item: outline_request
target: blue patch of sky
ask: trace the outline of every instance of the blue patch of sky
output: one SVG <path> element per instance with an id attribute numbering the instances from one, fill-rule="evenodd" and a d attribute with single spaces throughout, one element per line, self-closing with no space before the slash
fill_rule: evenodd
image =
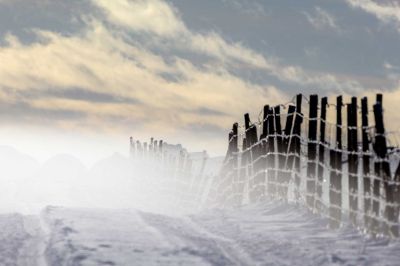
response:
<path id="1" fill-rule="evenodd" d="M 20 1 L 0 3 L 0 34 L 1 44 L 4 44 L 4 36 L 9 33 L 18 37 L 22 43 L 27 44 L 37 41 L 37 37 L 32 31 L 32 29 L 37 29 L 46 30 L 59 33 L 65 35 L 69 35 L 81 30 L 85 23 L 82 19 L 82 14 L 88 14 L 92 8 L 88 1 L 74 0 L 65 1 L 59 0 L 45 1 L 34 0 L 30 1 Z"/>
<path id="2" fill-rule="evenodd" d="M 318 1 L 314 0 L 302 1 L 293 0 L 277 1 L 258 1 L 265 12 L 265 16 L 253 16 L 248 12 L 243 12 L 239 9 L 222 1 L 208 0 L 200 1 L 172 0 L 171 2 L 178 8 L 183 19 L 191 30 L 202 32 L 214 30 L 228 40 L 240 42 L 244 45 L 269 57 L 278 57 L 283 64 L 300 66 L 311 71 L 331 73 L 346 76 L 362 77 L 366 76 L 384 80 L 387 76 L 382 64 L 389 62 L 394 65 L 400 65 L 400 57 L 397 52 L 400 41 L 400 34 L 396 28 L 388 25 L 384 26 L 375 17 L 360 10 L 351 8 L 343 1 Z M 305 13 L 313 15 L 316 7 L 320 7 L 334 17 L 339 30 L 330 28 L 316 29 L 307 20 Z"/>

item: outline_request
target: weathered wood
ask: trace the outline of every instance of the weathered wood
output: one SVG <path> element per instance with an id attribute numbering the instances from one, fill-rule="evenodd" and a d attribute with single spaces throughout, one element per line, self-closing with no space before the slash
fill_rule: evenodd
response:
<path id="1" fill-rule="evenodd" d="M 364 97 L 361 101 L 362 121 L 362 140 L 363 162 L 363 175 L 364 209 L 364 224 L 365 228 L 369 228 L 370 224 L 371 210 L 371 188 L 370 167 L 370 157 L 372 157 L 368 154 L 370 151 L 370 142 L 368 136 L 368 128 L 369 124 L 368 119 L 368 98 Z"/>
<path id="2" fill-rule="evenodd" d="M 358 190 L 358 157 L 357 150 L 358 152 L 357 135 L 357 98 L 352 96 L 351 103 L 347 105 L 347 119 L 348 129 L 347 133 L 348 141 L 348 176 L 349 198 L 349 217 L 352 224 L 355 225 L 357 224 L 358 196 L 357 198 Z"/>
<path id="3" fill-rule="evenodd" d="M 260 195 L 264 194 L 262 188 L 259 184 L 264 175 L 259 174 L 261 167 L 261 162 L 258 160 L 260 156 L 260 149 L 258 141 L 257 129 L 256 125 L 252 124 L 250 118 L 249 114 L 245 114 L 245 119 L 246 137 L 250 150 L 248 151 L 249 153 L 248 169 L 249 173 L 249 181 L 248 185 L 249 191 L 249 196 L 250 202 L 255 202 L 260 200 Z"/>
<path id="4" fill-rule="evenodd" d="M 317 185 L 317 196 L 316 207 L 317 211 L 322 211 L 323 204 L 322 203 L 322 195 L 324 179 L 324 175 L 325 153 L 325 148 L 326 142 L 325 138 L 326 122 L 327 107 L 328 101 L 327 97 L 323 97 L 321 100 L 320 123 L 320 132 L 318 156 L 319 162 L 317 176 L 318 180 Z"/>
<path id="5" fill-rule="evenodd" d="M 143 145 L 143 155 L 144 159 L 147 159 L 148 157 L 148 146 L 147 142 L 144 142 Z"/>
<path id="6" fill-rule="evenodd" d="M 375 178 L 373 184 L 374 195 L 373 202 L 373 211 L 374 217 L 372 220 L 372 224 L 371 228 L 373 232 L 379 232 L 379 220 L 376 218 L 379 216 L 380 206 L 380 202 L 379 204 L 381 182 L 383 182 L 386 200 L 388 204 L 385 209 L 384 215 L 389 224 L 385 222 L 383 225 L 383 234 L 397 236 L 399 235 L 398 228 L 391 225 L 392 222 L 397 222 L 398 217 L 394 217 L 395 210 L 392 207 L 395 201 L 395 190 L 391 181 L 390 167 L 387 152 L 388 152 L 384 126 L 382 102 L 382 94 L 377 94 L 377 102 L 374 106 L 375 127 L 376 131 L 374 147 L 374 150 L 377 156 L 380 160 L 375 163 L 375 175 L 380 178 Z"/>
<path id="7" fill-rule="evenodd" d="M 254 166 L 254 160 L 253 156 L 256 157 L 256 148 L 254 145 L 257 141 L 257 131 L 256 127 L 252 124 L 251 123 L 250 117 L 248 113 L 247 112 L 244 116 L 245 123 L 246 149 L 245 154 L 247 162 L 246 166 L 247 170 L 247 175 L 246 180 L 248 180 L 247 186 L 248 190 L 247 192 L 250 200 L 252 202 L 254 202 L 254 197 L 253 193 L 254 185 L 254 175 L 255 171 Z"/>
<path id="8" fill-rule="evenodd" d="M 330 189 L 329 193 L 330 203 L 330 224 L 329 222 L 331 228 L 339 228 L 341 223 L 342 211 L 342 172 L 341 174 L 342 168 L 342 112 L 343 100 L 342 96 L 338 96 L 336 100 L 336 143 L 335 148 L 330 151 L 330 162 L 332 169 L 330 176 Z"/>
<path id="9" fill-rule="evenodd" d="M 286 134 L 285 143 L 285 147 L 287 152 L 289 153 L 287 157 L 286 166 L 287 169 L 293 171 L 294 165 L 294 161 L 296 157 L 296 145 L 295 141 L 296 137 L 295 135 L 296 121 L 297 119 L 297 123 L 299 123 L 299 119 L 298 121 L 299 116 L 296 115 L 296 107 L 292 105 L 290 105 L 288 110 L 288 114 L 287 121 L 285 128 L 285 136 Z"/>
<path id="10" fill-rule="evenodd" d="M 270 107 L 269 105 L 265 105 L 263 109 L 262 133 L 260 136 L 260 155 L 263 158 L 259 159 L 261 165 L 260 168 L 260 172 L 262 169 L 262 173 L 260 173 L 259 178 L 259 185 L 263 187 L 259 189 L 262 190 L 262 194 L 260 196 L 261 198 L 265 198 L 266 194 L 267 180 L 267 171 L 269 163 L 268 160 L 269 145 L 268 140 L 268 132 L 270 117 L 269 119 L 270 111 Z"/>
<path id="11" fill-rule="evenodd" d="M 133 158 L 135 157 L 135 145 L 132 135 L 130 138 L 130 157 Z"/>
<path id="12" fill-rule="evenodd" d="M 399 163 L 394 176 L 392 189 L 393 197 L 393 201 L 394 205 L 390 208 L 392 208 L 391 219 L 395 224 L 392 224 L 390 228 L 389 229 L 390 234 L 394 237 L 399 237 L 399 217 L 398 219 L 400 212 L 400 163 Z"/>
<path id="13" fill-rule="evenodd" d="M 276 181 L 277 189 L 276 197 L 281 197 L 282 189 L 283 191 L 282 176 L 282 170 L 284 166 L 285 162 L 284 148 L 283 143 L 283 137 L 281 123 L 280 106 L 275 106 L 274 109 L 274 115 L 276 139 L 277 150 L 277 154 L 276 158 L 277 162 L 277 166 L 276 177 L 275 176 Z"/>
<path id="14" fill-rule="evenodd" d="M 157 158 L 161 161 L 163 161 L 165 156 L 168 156 L 164 154 L 164 144 L 163 140 L 159 140 L 158 143 L 158 149 L 157 147 L 158 153 Z"/>
<path id="15" fill-rule="evenodd" d="M 236 122 L 232 128 L 228 135 L 228 148 L 223 164 L 222 168 L 220 172 L 220 178 L 227 181 L 219 183 L 218 191 L 220 195 L 219 200 L 220 204 L 231 206 L 237 205 L 235 201 L 237 199 L 232 195 L 236 195 L 238 179 L 237 181 L 237 169 L 236 171 L 237 165 L 235 163 L 237 156 L 237 134 L 238 126 Z M 225 188 L 229 186 L 229 189 Z"/>
<path id="16" fill-rule="evenodd" d="M 246 151 L 247 147 L 247 142 L 246 138 L 243 138 L 242 143 L 242 153 L 240 159 L 240 163 L 239 178 L 237 186 L 238 190 L 236 203 L 237 202 L 241 204 L 243 202 L 243 198 L 245 185 L 245 180 L 247 180 L 247 168 L 248 152 Z"/>
<path id="17" fill-rule="evenodd" d="M 275 130 L 274 113 L 274 109 L 270 108 L 268 112 L 268 136 L 267 140 L 268 150 L 267 160 L 268 168 L 267 172 L 268 182 L 268 189 L 267 187 L 269 197 L 274 197 L 276 192 L 276 178 L 275 153 Z"/>
<path id="18" fill-rule="evenodd" d="M 283 151 L 285 155 L 284 160 L 281 176 L 282 189 L 280 193 L 281 193 L 280 197 L 287 202 L 288 199 L 288 191 L 289 183 L 291 178 L 294 156 L 291 154 L 294 153 L 294 145 L 292 145 L 292 133 L 294 125 L 294 119 L 296 107 L 292 105 L 288 106 L 288 110 L 284 132 Z"/>
<path id="19" fill-rule="evenodd" d="M 142 158 L 143 156 L 143 149 L 141 143 L 138 141 L 136 141 L 136 152 L 137 158 Z"/>
<path id="20" fill-rule="evenodd" d="M 154 145 L 154 138 L 152 137 L 150 138 L 149 151 L 149 157 L 153 159 L 154 157 L 154 147 L 153 149 Z"/>
<path id="21" fill-rule="evenodd" d="M 240 206 L 241 204 L 239 196 L 238 198 L 239 190 L 239 176 L 240 174 L 238 168 L 239 156 L 238 151 L 239 153 L 238 142 L 238 123 L 234 123 L 232 129 L 232 138 L 230 139 L 231 143 L 231 167 L 233 188 L 233 201 L 232 205 L 236 206 Z"/>
<path id="22" fill-rule="evenodd" d="M 268 135 L 268 113 L 270 109 L 269 105 L 265 105 L 263 109 L 263 120 L 262 129 L 262 133 L 260 137 L 260 139 L 265 139 Z"/>
<path id="23" fill-rule="evenodd" d="M 301 126 L 303 121 L 302 106 L 302 94 L 298 94 L 296 97 L 296 114 L 294 127 L 293 132 L 294 138 L 293 138 L 295 154 L 294 164 L 295 186 L 295 200 L 298 201 L 300 200 L 300 192 L 301 178 L 300 174 L 301 164 Z"/>
<path id="24" fill-rule="evenodd" d="M 317 126 L 318 104 L 318 95 L 311 95 L 310 98 L 309 121 L 308 136 L 308 152 L 307 157 L 308 155 L 307 174 L 307 190 L 306 201 L 307 205 L 310 209 L 314 209 L 315 205 L 315 192 L 316 174 L 316 170 L 317 162 L 316 164 L 317 154 Z"/>

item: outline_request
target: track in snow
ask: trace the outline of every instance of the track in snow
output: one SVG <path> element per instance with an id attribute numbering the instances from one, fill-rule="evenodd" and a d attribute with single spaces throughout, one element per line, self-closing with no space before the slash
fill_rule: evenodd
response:
<path id="1" fill-rule="evenodd" d="M 171 217 L 138 211 L 86 210 L 77 210 L 57 208 L 47 208 L 43 214 L 53 230 L 47 254 L 51 265 L 131 265 L 141 265 L 279 265 L 397 265 L 400 258 L 400 243 L 396 241 L 389 242 L 384 239 L 369 239 L 350 227 L 345 227 L 337 231 L 331 231 L 326 228 L 327 221 L 295 206 L 272 203 L 248 206 L 239 210 L 214 210 L 191 216 Z"/>
<path id="2" fill-rule="evenodd" d="M 213 210 L 190 216 L 175 217 L 130 210 L 71 209 L 48 207 L 41 213 L 41 219 L 49 230 L 47 238 L 39 228 L 39 218 L 16 215 L 0 216 L 1 227 L 0 265 L 44 265 L 44 257 L 49 265 L 207 265 L 397 265 L 400 258 L 400 242 L 381 239 L 368 239 L 349 226 L 336 231 L 326 229 L 326 220 L 315 216 L 302 209 L 295 206 L 276 203 L 265 203 L 245 207 L 238 210 Z M 25 264 L 29 260 L 33 264 Z M 45 249 L 43 243 L 48 244 Z"/>

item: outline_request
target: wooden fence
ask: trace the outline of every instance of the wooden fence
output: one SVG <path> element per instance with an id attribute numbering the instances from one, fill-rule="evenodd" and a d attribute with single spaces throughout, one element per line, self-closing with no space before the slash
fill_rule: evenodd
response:
<path id="1" fill-rule="evenodd" d="M 143 168 L 147 171 L 142 171 L 143 177 L 143 188 L 149 195 L 149 201 L 152 198 L 164 199 L 163 204 L 169 208 L 184 212 L 189 212 L 198 211 L 202 206 L 212 181 L 217 173 L 210 170 L 211 163 L 207 151 L 197 152 L 189 152 L 179 144 L 174 145 L 158 140 L 151 138 L 150 142 L 146 142 L 134 141 L 132 137 L 130 139 L 130 156 L 137 165 L 136 169 Z"/>
<path id="2" fill-rule="evenodd" d="M 219 176 L 215 179 L 208 196 L 208 204 L 219 207 L 232 207 L 259 201 L 276 199 L 304 204 L 312 211 L 328 217 L 331 229 L 340 227 L 344 220 L 348 220 L 354 225 L 374 235 L 384 234 L 394 237 L 399 237 L 400 175 L 399 159 L 400 155 L 399 148 L 391 146 L 389 135 L 385 130 L 382 94 L 378 94 L 372 108 L 368 108 L 368 98 L 362 98 L 360 103 L 356 97 L 352 97 L 349 102 L 344 104 L 342 96 L 338 96 L 334 102 L 328 102 L 327 96 L 319 99 L 318 95 L 311 95 L 308 99 L 302 95 L 297 95 L 290 104 L 275 106 L 266 105 L 263 110 L 263 117 L 257 122 L 251 122 L 249 114 L 244 114 L 244 125 L 234 124 L 229 136 L 228 151 Z M 308 103 L 308 108 L 301 108 Z"/>

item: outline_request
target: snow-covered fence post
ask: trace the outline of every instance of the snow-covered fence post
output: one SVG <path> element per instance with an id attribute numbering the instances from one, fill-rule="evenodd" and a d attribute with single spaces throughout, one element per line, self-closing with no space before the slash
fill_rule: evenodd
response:
<path id="1" fill-rule="evenodd" d="M 393 224 L 391 224 L 390 231 L 391 235 L 395 237 L 399 237 L 399 222 L 400 202 L 400 162 L 397 168 L 392 182 L 392 186 L 393 198 L 392 213 L 391 213 L 393 220 Z"/>
<path id="2" fill-rule="evenodd" d="M 310 98 L 309 121 L 308 136 L 308 152 L 307 157 L 308 155 L 307 174 L 307 183 L 306 181 L 307 186 L 306 199 L 307 205 L 310 209 L 314 209 L 315 199 L 316 170 L 317 162 L 316 164 L 317 154 L 317 126 L 318 104 L 318 95 L 311 95 Z"/>
<path id="3" fill-rule="evenodd" d="M 156 140 L 154 140 L 153 145 L 153 156 L 155 161 L 157 161 L 159 159 L 158 156 L 159 149 L 158 148 L 158 141 Z"/>
<path id="4" fill-rule="evenodd" d="M 368 136 L 368 128 L 369 124 L 368 119 L 368 97 L 361 98 L 362 125 L 362 144 L 363 158 L 362 156 L 363 164 L 363 175 L 364 209 L 364 227 L 368 229 L 370 225 L 371 209 L 371 189 L 370 166 L 370 154 L 369 156 L 370 148 L 370 142 Z"/>
<path id="5" fill-rule="evenodd" d="M 153 163 L 154 163 L 154 139 L 155 138 L 151 137 L 149 147 L 149 156 Z"/>
<path id="6" fill-rule="evenodd" d="M 130 138 L 130 157 L 133 159 L 135 156 L 135 145 L 132 135 Z"/>
<path id="7" fill-rule="evenodd" d="M 235 154 L 237 151 L 237 123 L 235 123 L 232 129 L 228 135 L 228 148 L 222 167 L 220 171 L 220 179 L 217 185 L 217 189 L 218 193 L 217 201 L 223 206 L 236 206 L 235 202 L 237 199 L 235 196 L 235 192 L 237 188 L 236 185 L 237 179 L 236 181 L 235 175 L 236 167 L 234 163 L 234 156 L 238 156 Z"/>
<path id="8" fill-rule="evenodd" d="M 320 133 L 318 151 L 318 158 L 319 162 L 318 166 L 317 179 L 318 180 L 317 185 L 316 192 L 317 196 L 316 205 L 316 210 L 318 211 L 322 211 L 322 197 L 324 177 L 324 169 L 325 151 L 325 147 L 326 143 L 325 140 L 326 118 L 327 107 L 328 101 L 327 97 L 323 97 L 321 100 L 320 123 Z"/>
<path id="9" fill-rule="evenodd" d="M 300 175 L 301 165 L 301 125 L 303 121 L 302 106 L 302 94 L 298 94 L 296 97 L 296 115 L 295 122 L 293 130 L 294 140 L 293 138 L 295 155 L 294 159 L 295 191 L 295 199 L 298 201 L 300 198 L 300 189 L 301 179 Z"/>
<path id="10" fill-rule="evenodd" d="M 164 164 L 165 166 L 167 161 L 168 164 L 168 152 L 165 147 L 165 150 L 164 148 L 164 144 L 166 148 L 167 143 L 163 143 L 163 140 L 159 140 L 158 143 L 155 143 L 154 146 L 157 150 L 156 156 L 157 160 Z"/>
<path id="11" fill-rule="evenodd" d="M 262 133 L 263 134 L 260 134 L 259 142 L 260 140 L 259 153 L 260 173 L 258 176 L 258 180 L 260 188 L 260 198 L 264 199 L 267 191 L 267 180 L 268 158 L 268 143 L 267 139 L 268 135 L 268 126 L 269 112 L 270 108 L 269 105 L 264 105 L 263 110 Z"/>
<path id="12" fill-rule="evenodd" d="M 349 200 L 349 217 L 352 224 L 356 225 L 357 221 L 358 199 L 358 157 L 357 150 L 358 152 L 357 133 L 357 100 L 356 96 L 351 98 L 351 103 L 347 105 L 347 124 L 348 128 L 347 133 L 347 140 L 348 162 L 348 178 Z"/>
<path id="13" fill-rule="evenodd" d="M 276 156 L 277 160 L 277 164 L 278 168 L 275 172 L 276 176 L 275 177 L 277 187 L 276 196 L 277 197 L 279 198 L 281 196 L 283 187 L 282 179 L 282 175 L 285 162 L 285 157 L 284 153 L 283 140 L 282 134 L 281 119 L 280 107 L 279 105 L 274 107 L 275 128 L 277 149 Z"/>
<path id="14" fill-rule="evenodd" d="M 379 233 L 379 225 L 380 205 L 380 201 L 381 195 L 380 191 L 381 187 L 381 180 L 383 176 L 384 169 L 382 168 L 387 168 L 387 166 L 384 166 L 383 161 L 386 156 L 387 150 L 385 137 L 383 136 L 384 132 L 382 112 L 381 98 L 377 95 L 377 102 L 373 107 L 375 122 L 375 138 L 373 148 L 376 154 L 376 159 L 374 165 L 374 176 L 373 187 L 372 210 L 373 215 L 371 223 L 371 230 L 373 234 Z"/>
<path id="15" fill-rule="evenodd" d="M 148 146 L 147 142 L 144 142 L 143 145 L 143 158 L 146 160 L 148 160 Z"/>
<path id="16" fill-rule="evenodd" d="M 375 175 L 380 178 L 374 180 L 374 190 L 373 211 L 374 215 L 373 228 L 372 227 L 374 233 L 379 225 L 377 218 L 378 217 L 380 208 L 379 203 L 379 192 L 382 179 L 385 193 L 384 197 L 386 200 L 386 208 L 384 214 L 385 220 L 383 226 L 383 230 L 386 235 L 391 234 L 398 235 L 398 232 L 392 232 L 391 223 L 397 223 L 397 217 L 394 217 L 394 210 L 392 207 L 395 201 L 393 187 L 391 183 L 391 178 L 389 161 L 387 151 L 387 145 L 383 118 L 382 95 L 378 94 L 377 97 L 377 102 L 374 106 L 374 112 L 376 133 L 374 147 L 377 157 L 377 162 L 375 162 Z"/>
<path id="17" fill-rule="evenodd" d="M 138 159 L 142 159 L 143 153 L 143 149 L 141 144 L 139 140 L 137 140 L 136 143 L 136 154 Z"/>
<path id="18" fill-rule="evenodd" d="M 246 136 L 244 136 L 242 140 L 242 152 L 241 152 L 239 177 L 238 188 L 238 200 L 241 204 L 243 202 L 245 186 L 245 183 L 247 179 L 247 173 L 248 155 L 247 149 L 248 147 Z"/>
<path id="19" fill-rule="evenodd" d="M 336 100 L 336 143 L 332 149 L 330 153 L 330 163 L 331 167 L 329 192 L 330 206 L 330 228 L 338 228 L 340 227 L 342 212 L 342 184 L 341 186 L 342 178 L 342 119 L 342 112 L 343 100 L 342 96 L 338 96 Z"/>
<path id="20" fill-rule="evenodd" d="M 250 198 L 251 198 L 253 202 L 257 202 L 263 200 L 265 194 L 264 179 L 265 181 L 264 166 L 263 161 L 261 157 L 263 148 L 261 139 L 258 138 L 257 128 L 254 123 L 252 126 L 252 138 L 254 142 L 252 150 L 253 170 L 254 171 L 253 178 L 253 182 L 251 194 Z"/>
<path id="21" fill-rule="evenodd" d="M 269 197 L 273 197 L 274 196 L 276 191 L 275 174 L 275 167 L 276 169 L 275 162 L 275 132 L 274 111 L 271 107 L 268 111 L 268 136 L 267 141 L 268 147 L 267 154 L 268 172 L 267 170 L 268 180 L 268 193 Z"/>
<path id="22" fill-rule="evenodd" d="M 294 149 L 292 132 L 293 130 L 295 118 L 294 119 L 296 108 L 294 105 L 289 105 L 288 110 L 285 128 L 284 131 L 285 136 L 283 144 L 283 148 L 285 155 L 284 168 L 281 176 L 282 180 L 281 181 L 283 185 L 282 193 L 281 197 L 286 201 L 288 200 L 288 189 L 292 171 L 293 167 L 293 157 Z"/>
<path id="23" fill-rule="evenodd" d="M 257 141 L 258 143 L 257 131 L 257 127 L 251 123 L 250 117 L 247 112 L 244 116 L 245 121 L 246 137 L 247 143 L 249 150 L 247 151 L 249 156 L 248 165 L 249 177 L 248 190 L 250 202 L 255 202 L 258 198 L 257 191 L 255 191 L 256 184 L 257 180 L 256 181 L 257 166 L 258 152 L 258 148 Z"/>
<path id="24" fill-rule="evenodd" d="M 232 137 L 230 138 L 231 146 L 231 165 L 233 188 L 233 205 L 235 206 L 239 206 L 241 205 L 240 196 L 238 196 L 239 190 L 239 186 L 238 188 L 239 182 L 238 161 L 239 157 L 238 140 L 238 123 L 234 123 L 232 127 Z"/>

